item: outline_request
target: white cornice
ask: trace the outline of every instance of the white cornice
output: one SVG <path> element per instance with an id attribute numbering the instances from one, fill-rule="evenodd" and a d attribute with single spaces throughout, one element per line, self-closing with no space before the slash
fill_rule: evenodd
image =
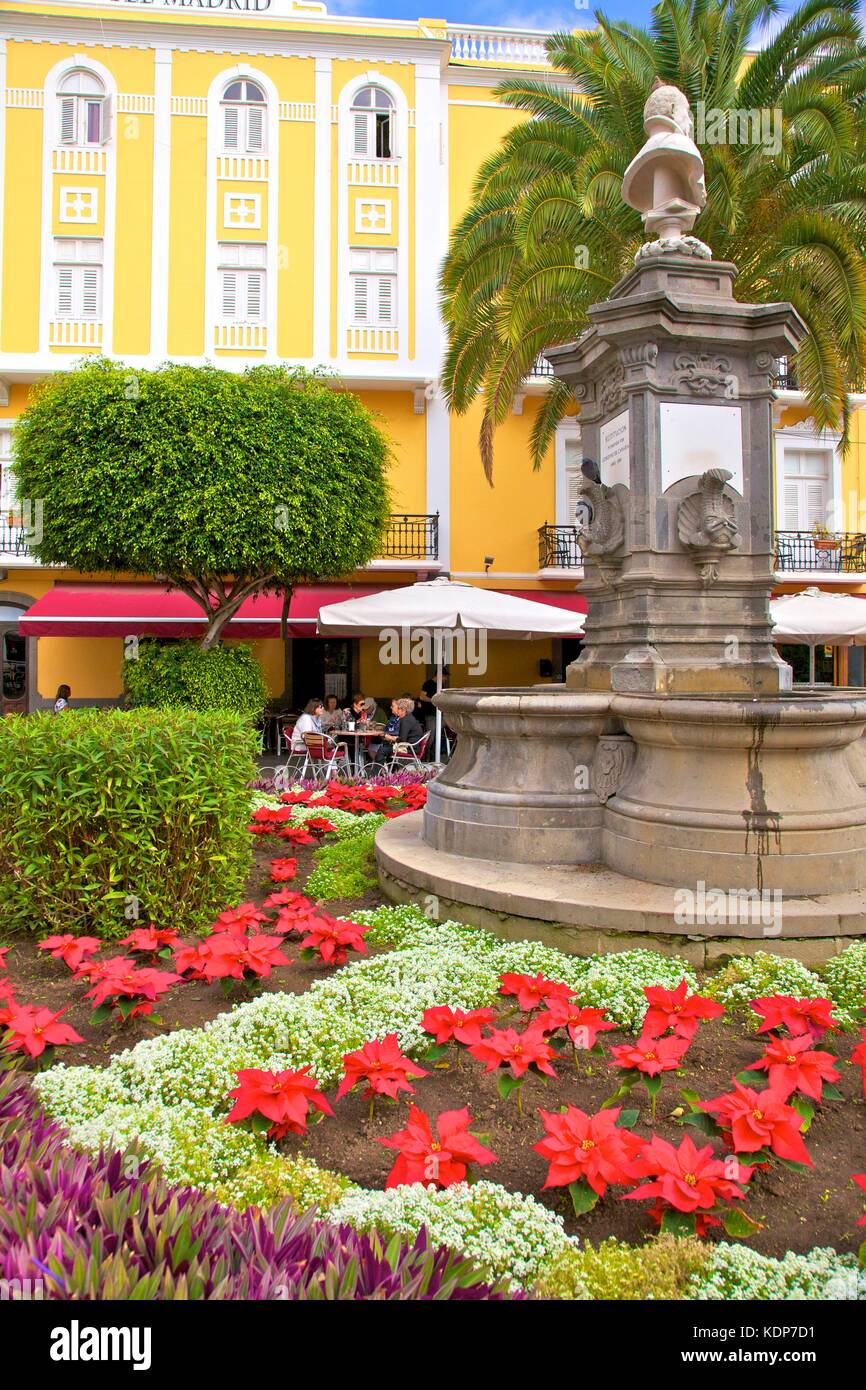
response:
<path id="1" fill-rule="evenodd" d="M 165 23 L 158 20 L 131 22 L 115 19 L 107 21 L 88 15 L 74 16 L 25 15 L 12 12 L 0 12 L 0 33 L 13 40 L 104 47 L 121 47 L 149 50 L 158 44 L 179 51 L 258 56 L 311 57 L 325 56 L 356 61 L 389 61 L 407 64 L 429 61 L 437 56 L 443 70 L 451 54 L 451 41 L 423 36 L 413 24 L 405 37 L 329 31 L 315 32 L 293 28 L 272 29 L 232 27 L 230 32 L 222 25 Z"/>

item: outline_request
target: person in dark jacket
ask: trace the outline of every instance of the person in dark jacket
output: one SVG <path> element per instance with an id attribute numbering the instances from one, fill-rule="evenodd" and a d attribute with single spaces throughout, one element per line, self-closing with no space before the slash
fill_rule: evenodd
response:
<path id="1" fill-rule="evenodd" d="M 396 742 L 415 744 L 423 737 L 424 731 L 413 713 L 414 701 L 410 698 L 400 698 L 391 701 L 391 716 L 383 736 L 382 742 L 377 748 L 374 761 L 380 766 L 391 756 Z"/>

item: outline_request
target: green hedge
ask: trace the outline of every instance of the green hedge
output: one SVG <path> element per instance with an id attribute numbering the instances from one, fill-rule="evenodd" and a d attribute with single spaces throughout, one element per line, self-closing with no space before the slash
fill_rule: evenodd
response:
<path id="1" fill-rule="evenodd" d="M 185 932 L 204 930 L 227 904 L 238 902 L 251 866 L 248 783 L 254 778 L 255 733 L 238 714 L 224 712 L 85 710 L 11 717 L 0 721 L 0 916 L 7 929 L 95 934 L 108 939 L 126 935 L 135 918 Z"/>
<path id="2" fill-rule="evenodd" d="M 252 723 L 261 717 L 267 702 L 268 693 L 262 672 L 249 647 L 239 644 L 230 646 L 218 644 L 205 651 L 194 641 L 163 645 L 153 641 L 143 641 L 134 659 L 126 659 L 123 669 L 124 686 L 131 705 L 141 707 L 183 707 L 199 710 L 235 710 Z"/>

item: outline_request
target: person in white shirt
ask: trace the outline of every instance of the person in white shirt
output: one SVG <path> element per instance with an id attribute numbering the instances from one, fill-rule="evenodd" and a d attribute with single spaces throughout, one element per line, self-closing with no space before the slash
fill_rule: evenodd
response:
<path id="1" fill-rule="evenodd" d="M 322 733 L 321 717 L 324 711 L 322 700 L 317 697 L 308 701 L 294 727 L 292 738 L 291 751 L 305 753 L 304 735 L 313 733 L 318 734 Z"/>
<path id="2" fill-rule="evenodd" d="M 71 694 L 71 690 L 68 684 L 61 684 L 58 688 L 53 710 L 56 715 L 69 707 L 69 701 Z"/>

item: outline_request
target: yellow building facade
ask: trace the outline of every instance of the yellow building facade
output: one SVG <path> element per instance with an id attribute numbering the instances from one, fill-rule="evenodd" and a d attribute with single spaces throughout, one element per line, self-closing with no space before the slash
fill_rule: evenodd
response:
<path id="1" fill-rule="evenodd" d="M 215 363 L 236 371 L 259 361 L 323 367 L 378 412 L 392 440 L 394 516 L 382 557 L 346 583 L 382 586 L 440 573 L 581 608 L 572 494 L 581 459 L 579 417 L 564 421 L 542 471 L 531 471 L 528 444 L 532 423 L 547 387 L 546 363 L 528 379 L 497 439 L 496 487 L 489 489 L 478 461 L 478 413 L 451 419 L 439 387 L 444 338 L 436 283 L 450 228 L 465 210 L 477 167 L 516 120 L 494 94 L 497 81 L 516 68 L 544 74 L 543 34 L 332 16 L 315 0 L 0 0 L 0 639 L 4 708 L 40 708 L 67 682 L 77 703 L 113 703 L 122 692 L 123 639 L 119 636 L 20 636 L 18 621 L 57 585 L 113 581 L 40 568 L 28 551 L 35 518 L 13 514 L 12 433 L 34 384 L 87 354 L 106 354 L 143 369 L 169 359 Z M 807 536 L 817 519 L 857 538 L 866 468 L 866 425 L 856 416 L 851 448 L 843 461 L 837 437 L 816 436 L 782 363 L 776 412 L 777 526 L 791 541 L 781 543 L 779 584 L 815 582 L 816 553 Z M 381 666 L 374 641 L 327 647 L 312 636 L 294 638 L 287 652 L 275 634 L 252 641 L 275 703 L 294 707 L 326 685 L 341 696 L 358 684 L 379 698 L 417 688 L 427 671 Z M 491 643 L 484 671 L 453 665 L 452 683 L 527 684 L 559 676 L 575 645 L 566 643 Z M 851 548 L 819 581 L 857 589 L 866 567 Z"/>

